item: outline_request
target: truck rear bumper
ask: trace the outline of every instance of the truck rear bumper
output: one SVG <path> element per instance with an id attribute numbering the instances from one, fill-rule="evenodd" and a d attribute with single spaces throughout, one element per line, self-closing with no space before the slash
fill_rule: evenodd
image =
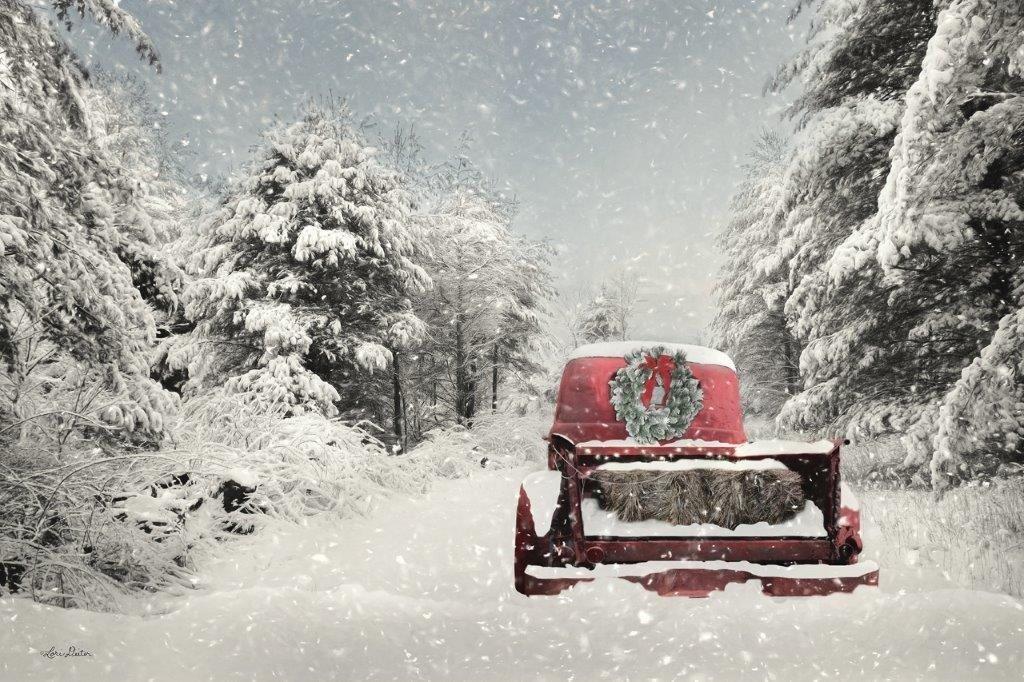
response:
<path id="1" fill-rule="evenodd" d="M 650 561 L 630 564 L 599 564 L 591 568 L 572 567 L 517 566 L 515 580 L 516 590 L 525 595 L 555 595 L 579 583 L 611 579 L 620 579 L 635 583 L 662 596 L 681 596 L 704 597 L 733 583 L 759 582 L 763 593 L 773 596 L 810 596 L 852 591 L 862 585 L 877 586 L 879 575 L 878 565 L 870 561 L 849 565 L 807 564 L 787 566 L 721 561 Z"/>

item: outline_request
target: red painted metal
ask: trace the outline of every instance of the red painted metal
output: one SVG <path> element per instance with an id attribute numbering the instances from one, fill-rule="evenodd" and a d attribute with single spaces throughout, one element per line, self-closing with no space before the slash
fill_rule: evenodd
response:
<path id="1" fill-rule="evenodd" d="M 555 420 L 550 433 L 574 443 L 593 440 L 608 440 L 625 439 L 627 435 L 624 423 L 616 420 L 614 409 L 611 404 L 609 383 L 617 371 L 626 365 L 623 357 L 590 357 L 570 360 L 564 369 L 560 385 Z M 739 382 L 733 369 L 719 365 L 688 363 L 691 370 L 703 389 L 705 405 L 681 438 L 734 443 L 746 442 L 740 406 Z"/>
<path id="2" fill-rule="evenodd" d="M 718 570 L 678 569 L 636 577 L 626 577 L 622 579 L 641 584 L 644 588 L 664 596 L 679 596 L 706 597 L 713 591 L 720 590 L 733 583 L 761 582 L 762 593 L 772 596 L 807 596 L 824 595 L 840 592 L 851 592 L 857 587 L 864 585 L 877 586 L 878 572 L 874 571 L 862 577 L 818 578 L 762 577 L 740 570 L 722 569 Z"/>
<path id="3" fill-rule="evenodd" d="M 660 560 L 694 560 L 705 561 L 718 560 L 780 563 L 789 562 L 829 561 L 834 554 L 832 543 L 828 538 L 687 538 L 683 539 L 649 538 L 637 538 L 615 540 L 587 537 L 586 548 L 599 547 L 604 553 L 604 563 L 633 563 Z"/>
<path id="4" fill-rule="evenodd" d="M 844 555 L 849 557 L 851 563 L 856 562 L 857 555 L 864 549 L 860 533 L 861 528 L 859 511 L 841 505 L 835 539 L 835 543 L 842 559 Z"/>
<path id="5" fill-rule="evenodd" d="M 515 589 L 526 595 L 551 595 L 592 578 L 538 578 L 528 573 L 528 566 L 560 567 L 665 560 L 738 561 L 766 564 L 854 564 L 861 549 L 859 511 L 840 505 L 839 442 L 827 453 L 796 452 L 753 456 L 745 459 L 778 459 L 802 476 L 806 497 L 823 511 L 827 538 L 712 538 L 621 538 L 586 536 L 581 509 L 591 471 L 602 463 L 627 458 L 639 461 L 689 459 L 732 459 L 733 447 L 689 445 L 679 447 L 662 444 L 643 446 L 588 443 L 576 448 L 575 443 L 626 439 L 625 424 L 617 422 L 610 402 L 608 381 L 626 362 L 621 358 L 596 357 L 571 360 L 564 368 L 554 423 L 549 436 L 549 468 L 562 472 L 560 497 L 547 534 L 537 537 L 526 492 L 521 489 L 517 510 L 515 556 Z M 703 596 L 734 582 L 760 581 L 763 593 L 776 596 L 796 596 L 848 592 L 861 585 L 878 585 L 877 570 L 858 577 L 824 578 L 763 577 L 738 569 L 700 569 L 686 568 L 623 578 L 663 595 Z M 704 389 L 704 406 L 681 439 L 737 444 L 746 442 L 739 399 L 739 383 L 734 372 L 727 367 L 691 363 L 690 367 Z"/>

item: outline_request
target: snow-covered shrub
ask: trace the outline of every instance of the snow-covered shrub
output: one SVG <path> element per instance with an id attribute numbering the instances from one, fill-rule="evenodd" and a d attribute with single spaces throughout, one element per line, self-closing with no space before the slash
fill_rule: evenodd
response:
<path id="1" fill-rule="evenodd" d="M 169 454 L 148 452 L 124 453 L 82 448 L 54 458 L 35 448 L 0 448 L 0 546 L 0 562 L 17 569 L 20 579 L 4 587 L 26 593 L 42 602 L 96 609 L 120 609 L 120 597 L 132 589 L 165 589 L 188 584 L 183 568 L 198 545 L 213 540 L 212 524 L 199 524 L 177 513 L 173 497 L 160 495 L 158 483 L 188 465 Z"/>
<path id="2" fill-rule="evenodd" d="M 174 439 L 160 451 L 136 452 L 90 446 L 80 439 L 60 452 L 14 445 L 0 449 L 0 575 L 8 587 L 44 602 L 85 608 L 121 610 L 126 607 L 125 595 L 134 590 L 162 590 L 187 587 L 194 553 L 235 532 L 257 529 L 264 515 L 298 523 L 310 516 L 327 512 L 347 517 L 367 514 L 390 493 L 422 494 L 439 478 L 462 477 L 481 467 L 468 446 L 393 457 L 366 430 L 317 415 L 286 417 L 287 405 L 236 394 L 217 392 L 187 402 L 169 430 Z"/>
<path id="3" fill-rule="evenodd" d="M 4 587 L 28 592 L 41 601 L 93 608 L 119 608 L 117 596 L 131 588 L 164 588 L 183 581 L 180 567 L 186 563 L 196 540 L 172 508 L 161 509 L 147 488 L 186 466 L 171 455 L 152 451 L 165 435 L 177 401 L 150 379 L 137 377 L 130 383 L 98 366 L 76 360 L 72 353 L 45 339 L 32 319 L 15 305 L 7 322 L 19 333 L 10 359 L 0 371 L 0 556 Z"/>
<path id="4" fill-rule="evenodd" d="M 483 468 L 502 469 L 522 467 L 543 461 L 545 450 L 541 435 L 549 424 L 536 411 L 522 415 L 498 412 L 481 415 L 476 418 L 471 429 L 458 426 L 435 429 L 427 434 L 425 440 L 410 452 L 409 458 L 438 478 L 460 478 Z"/>
<path id="5" fill-rule="evenodd" d="M 873 439 L 853 442 L 842 447 L 841 470 L 843 480 L 854 485 L 859 489 L 883 489 L 926 488 L 928 484 L 927 479 L 920 471 L 904 466 L 905 450 L 899 434 L 892 434 Z"/>
<path id="6" fill-rule="evenodd" d="M 196 474 L 212 481 L 232 480 L 256 491 L 243 509 L 294 520 L 325 511 L 363 512 L 368 508 L 368 501 L 382 493 L 388 480 L 386 454 L 381 444 L 366 431 L 314 414 L 288 417 L 288 403 L 270 401 L 259 395 L 217 392 L 185 403 L 177 430 L 176 452 L 190 461 Z"/>
<path id="7" fill-rule="evenodd" d="M 31 445 L 54 455 L 96 445 L 158 443 L 165 433 L 165 420 L 176 410 L 178 398 L 147 377 L 136 377 L 129 382 L 119 373 L 93 363 L 82 362 L 70 351 L 46 339 L 40 326 L 18 304 L 11 304 L 7 321 L 9 328 L 16 334 L 9 359 L 0 369 L 0 445 Z"/>
<path id="8" fill-rule="evenodd" d="M 385 496 L 395 493 L 424 493 L 436 480 L 466 477 L 484 467 L 510 468 L 540 461 L 544 453 L 538 416 L 521 417 L 498 412 L 479 417 L 470 431 L 462 427 L 432 430 L 424 442 L 404 455 L 392 455 L 367 428 L 314 414 L 286 417 L 288 406 L 241 395 L 220 392 L 190 401 L 183 407 L 175 458 L 189 461 L 196 472 L 212 481 L 230 479 L 257 488 L 249 506 L 265 514 L 295 521 L 314 514 L 332 512 L 344 517 L 367 514 Z"/>

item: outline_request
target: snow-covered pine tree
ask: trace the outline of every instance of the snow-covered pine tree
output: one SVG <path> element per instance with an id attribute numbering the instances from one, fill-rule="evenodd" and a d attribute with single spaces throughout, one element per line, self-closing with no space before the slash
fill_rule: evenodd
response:
<path id="1" fill-rule="evenodd" d="M 817 113 L 796 137 L 783 189 L 782 204 L 785 217 L 775 263 L 782 267 L 788 295 L 783 305 L 789 328 L 802 349 L 799 362 L 802 390 L 787 400 L 779 414 L 781 425 L 800 429 L 845 428 L 872 389 L 863 361 L 885 352 L 888 326 L 885 322 L 886 290 L 878 285 L 877 271 L 869 269 L 843 287 L 832 287 L 825 266 L 835 249 L 875 211 L 877 194 L 882 182 L 901 104 L 897 101 L 881 101 L 869 95 Z"/>
<path id="2" fill-rule="evenodd" d="M 394 349 L 412 344 L 422 336 L 425 327 L 413 310 L 410 297 L 430 284 L 429 276 L 414 260 L 421 246 L 418 231 L 410 216 L 410 201 L 397 173 L 379 164 L 342 103 L 310 104 L 298 121 L 268 131 L 259 159 L 230 192 L 223 205 L 202 227 L 205 242 L 190 263 L 197 276 L 185 292 L 187 315 L 198 322 L 191 343 L 174 351 L 172 363 L 187 364 L 194 384 L 226 384 L 230 390 L 260 395 L 287 404 L 295 414 L 309 410 L 366 417 L 382 423 L 391 409 L 386 374 Z"/>
<path id="3" fill-rule="evenodd" d="M 807 49 L 780 72 L 775 88 L 799 80 L 804 88 L 791 113 L 800 117 L 802 127 L 794 142 L 780 201 L 785 215 L 776 260 L 786 272 L 790 293 L 784 307 L 791 328 L 803 348 L 800 361 L 803 391 L 786 402 L 778 419 L 787 427 L 820 429 L 830 427 L 855 435 L 867 423 L 875 431 L 893 428 L 887 419 L 864 419 L 864 411 L 879 405 L 874 396 L 893 380 L 886 367 L 892 363 L 894 323 L 899 314 L 888 288 L 880 285 L 880 271 L 866 262 L 857 275 L 838 284 L 830 278 L 827 265 L 838 247 L 873 214 L 888 166 L 888 156 L 903 107 L 903 94 L 912 79 L 933 26 L 932 0 L 865 0 L 853 3 L 825 0 L 818 4 Z"/>
<path id="4" fill-rule="evenodd" d="M 183 273 L 174 258 L 168 257 L 167 247 L 182 235 L 184 221 L 190 210 L 190 198 L 196 194 L 188 183 L 178 155 L 167 136 L 159 114 L 144 83 L 132 76 L 116 74 L 102 69 L 94 69 L 84 93 L 89 125 L 96 144 L 117 166 L 132 194 L 133 201 L 116 206 L 113 216 L 121 242 L 116 249 L 119 256 L 131 268 L 135 282 L 146 300 L 158 310 L 161 318 L 166 318 L 177 306 L 177 296 L 182 287 Z"/>
<path id="5" fill-rule="evenodd" d="M 620 271 L 611 276 L 600 284 L 598 294 L 587 303 L 580 317 L 578 335 L 584 343 L 591 343 L 615 340 L 626 340 L 629 336 L 630 326 L 637 303 L 638 287 L 635 278 L 625 271 Z"/>
<path id="6" fill-rule="evenodd" d="M 159 71 L 160 67 L 159 55 L 156 48 L 135 17 L 120 7 L 119 0 L 50 0 L 50 4 L 54 7 L 58 17 L 70 29 L 72 15 L 76 14 L 83 19 L 87 14 L 97 23 L 106 28 L 114 35 L 123 35 L 133 44 L 138 55 Z"/>
<path id="7" fill-rule="evenodd" d="M 177 393 L 187 379 L 187 372 L 167 366 L 167 355 L 195 325 L 186 319 L 178 298 L 187 280 L 184 268 L 198 235 L 194 227 L 213 210 L 219 193 L 209 182 L 188 174 L 183 167 L 188 148 L 171 140 L 164 125 L 164 116 L 154 104 L 145 83 L 134 76 L 93 68 L 90 74 L 90 87 L 85 91 L 90 124 L 97 142 L 119 165 L 136 198 L 134 203 L 120 207 L 116 220 L 123 226 L 120 232 L 125 239 L 139 233 L 147 238 L 142 241 L 129 241 L 118 251 L 131 266 L 136 284 L 154 311 L 157 327 L 157 345 L 153 352 L 151 374 L 165 388 Z"/>
<path id="8" fill-rule="evenodd" d="M 970 477 L 972 466 L 1008 460 L 1024 461 L 1020 440 L 1024 433 L 1024 383 L 1020 378 L 1021 354 L 1020 320 L 1024 296 L 1024 59 L 1024 3 L 989 0 L 953 0 L 941 12 L 916 82 L 910 87 L 888 179 L 879 201 L 879 212 L 855 245 L 878 260 L 887 280 L 907 302 L 907 366 L 913 372 L 915 401 L 925 406 L 922 418 L 907 436 L 908 464 L 923 464 L 930 458 L 934 483 L 940 487 L 957 478 Z"/>
<path id="9" fill-rule="evenodd" d="M 591 343 L 625 339 L 625 332 L 617 322 L 617 318 L 612 307 L 612 296 L 603 285 L 598 293 L 589 301 L 580 320 L 580 338 L 585 343 Z"/>
<path id="10" fill-rule="evenodd" d="M 19 0 L 0 0 L 0 243 L 4 256 L 0 261 L 0 303 L 5 311 L 0 322 L 0 357 L 12 373 L 22 358 L 36 357 L 31 366 L 36 369 L 49 362 L 75 363 L 89 373 L 108 398 L 98 413 L 104 420 L 131 430 L 162 431 L 163 415 L 173 408 L 173 399 L 149 379 L 149 354 L 155 332 L 153 317 L 136 283 L 130 255 L 155 246 L 144 228 L 123 233 L 124 223 L 117 218 L 138 199 L 117 160 L 95 142 L 89 122 L 83 73 L 74 57 L 50 25 Z M 107 16 L 141 45 L 150 44 L 131 18 L 121 10 L 109 6 Z M 21 424 L 46 417 L 40 414 L 24 415 L 16 404 L 10 417 Z M 21 386 L 25 374 L 10 373 L 4 378 Z M 23 343 L 42 344 L 45 353 L 39 357 Z M 143 52 L 155 59 L 155 53 L 147 47 Z"/>
<path id="11" fill-rule="evenodd" d="M 943 398 L 939 405 L 934 428 L 931 433 L 911 432 L 910 456 L 918 452 L 931 453 L 929 464 L 932 485 L 940 491 L 954 483 L 969 479 L 979 470 L 997 474 L 1007 463 L 1011 472 L 1024 461 L 1021 454 L 1024 443 L 1024 313 L 1024 306 L 1003 317 L 988 344 L 963 372 L 954 386 Z"/>
<path id="12" fill-rule="evenodd" d="M 902 99 L 908 87 L 918 75 L 925 45 L 934 31 L 935 8 L 932 0 L 799 0 L 791 18 L 795 20 L 802 13 L 813 9 L 805 48 L 781 67 L 769 85 L 769 89 L 779 91 L 792 84 L 799 84 L 800 90 L 790 107 L 789 113 L 805 123 L 816 113 L 837 107 L 870 94 L 882 101 Z"/>
<path id="13" fill-rule="evenodd" d="M 743 398 L 748 413 L 774 417 L 785 400 L 801 388 L 799 373 L 799 347 L 786 322 L 783 306 L 789 294 L 787 273 L 778 266 L 779 234 L 783 219 L 780 202 L 787 157 L 786 140 L 776 133 L 764 131 L 757 141 L 744 170 L 745 176 L 732 200 L 730 220 L 718 239 L 726 258 L 719 275 L 715 290 L 718 301 L 718 311 L 710 330 L 714 345 L 731 355 L 743 378 Z"/>

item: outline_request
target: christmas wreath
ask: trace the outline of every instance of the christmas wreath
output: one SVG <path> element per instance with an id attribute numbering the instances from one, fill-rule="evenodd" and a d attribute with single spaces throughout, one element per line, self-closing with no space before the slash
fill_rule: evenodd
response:
<path id="1" fill-rule="evenodd" d="M 626 366 L 618 370 L 610 382 L 612 403 L 618 420 L 624 421 L 630 437 L 640 443 L 652 443 L 678 437 L 685 432 L 703 404 L 703 391 L 687 365 L 685 355 L 681 350 L 667 355 L 663 346 L 637 349 L 625 356 Z"/>

